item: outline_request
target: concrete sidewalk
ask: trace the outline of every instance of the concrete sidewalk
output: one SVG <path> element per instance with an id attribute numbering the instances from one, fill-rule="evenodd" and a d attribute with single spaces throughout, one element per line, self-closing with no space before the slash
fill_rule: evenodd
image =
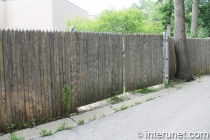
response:
<path id="1" fill-rule="evenodd" d="M 210 79 L 210 77 L 208 76 L 204 76 L 198 80 L 187 83 L 179 84 L 181 85 L 176 85 L 175 87 L 165 88 L 157 92 L 146 94 L 143 96 L 139 94 L 134 94 L 126 93 L 126 95 L 131 99 L 117 104 L 113 104 L 113 105 L 104 101 L 101 102 L 102 106 L 101 108 L 97 108 L 97 109 L 86 112 L 67 118 L 52 122 L 34 127 L 35 128 L 30 128 L 22 130 L 16 132 L 18 137 L 22 137 L 26 140 L 29 140 L 41 137 L 40 134 L 41 130 L 44 129 L 48 130 L 52 130 L 52 133 L 56 133 L 57 128 L 63 124 L 64 122 L 69 126 L 77 127 L 79 124 L 79 120 L 84 120 L 84 123 L 89 123 L 89 122 L 109 115 L 114 113 L 143 103 L 170 93 L 173 93 L 178 90 L 185 90 L 185 88 L 192 87 L 202 82 Z M 9 140 L 11 136 L 10 134 L 6 134 L 6 135 L 0 137 L 0 140 Z"/>

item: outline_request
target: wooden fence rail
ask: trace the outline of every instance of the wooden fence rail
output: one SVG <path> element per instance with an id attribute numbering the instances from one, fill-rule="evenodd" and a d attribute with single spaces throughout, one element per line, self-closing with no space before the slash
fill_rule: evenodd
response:
<path id="1" fill-rule="evenodd" d="M 125 58 L 122 57 L 122 46 L 123 42 L 122 35 L 118 34 L 73 32 L 52 32 L 28 31 L 0 30 L 0 132 L 5 131 L 7 124 L 14 124 L 19 128 L 23 122 L 29 122 L 33 119 L 39 121 L 43 118 L 53 118 L 65 115 L 62 99 L 62 88 L 66 85 L 70 85 L 71 89 L 71 107 L 70 112 L 76 112 L 75 108 L 84 105 L 110 97 L 123 92 L 123 80 L 125 80 L 127 90 L 136 90 L 142 82 L 146 86 L 150 86 L 162 83 L 162 35 L 125 35 Z M 125 70 L 125 78 L 123 78 L 123 59 L 126 63 Z"/>

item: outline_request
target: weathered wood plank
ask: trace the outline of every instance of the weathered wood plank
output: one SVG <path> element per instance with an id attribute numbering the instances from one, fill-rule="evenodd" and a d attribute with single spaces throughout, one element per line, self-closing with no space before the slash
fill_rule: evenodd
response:
<path id="1" fill-rule="evenodd" d="M 207 42 L 207 56 L 208 54 L 207 61 L 207 72 L 209 75 L 210 71 L 210 39 L 208 37 Z"/>
<path id="2" fill-rule="evenodd" d="M 87 105 L 85 103 L 85 66 L 86 50 L 86 43 L 85 34 L 86 33 L 82 32 L 80 34 L 80 69 L 79 78 L 81 78 L 80 85 L 81 90 L 79 91 L 81 92 L 80 95 L 81 98 L 79 106 L 83 105 Z"/>
<path id="3" fill-rule="evenodd" d="M 48 72 L 50 69 L 50 72 L 48 76 L 52 76 L 50 77 L 48 77 L 48 86 L 49 84 L 48 90 L 50 96 L 51 94 L 51 99 L 49 99 L 49 104 L 51 104 L 50 115 L 51 118 L 56 116 L 56 111 L 53 110 L 56 109 L 56 90 L 55 79 L 56 81 L 55 76 L 55 61 L 54 56 L 55 52 L 54 39 L 54 33 L 50 32 L 49 33 L 49 56 L 48 56 L 50 60 L 50 63 L 48 59 L 49 64 L 47 64 L 47 67 L 49 67 Z M 50 68 L 49 66 L 50 64 Z M 52 81 L 49 81 L 50 80 Z M 49 85 L 50 84 L 52 85 Z"/>
<path id="4" fill-rule="evenodd" d="M 88 92 L 87 91 L 87 74 L 88 76 L 87 69 L 87 63 L 88 59 L 87 48 L 87 42 L 88 44 L 87 37 L 87 33 L 85 32 L 83 32 L 83 40 L 84 46 L 83 51 L 84 55 L 83 66 L 84 70 L 83 68 L 83 76 L 82 74 L 83 78 L 83 84 L 82 82 L 83 86 L 83 91 L 84 89 L 83 94 L 83 104 L 86 104 L 84 105 L 88 104 L 87 102 L 87 98 L 86 100 Z"/>
<path id="5" fill-rule="evenodd" d="M 80 65 L 81 67 L 80 63 L 80 59 L 81 51 L 80 53 L 81 47 L 81 40 L 80 36 L 81 34 L 80 32 L 76 32 L 76 49 L 75 47 L 76 51 L 76 76 L 77 82 L 76 80 L 77 88 L 76 95 L 77 101 L 75 102 L 75 106 L 78 107 L 80 106 L 81 98 L 81 88 L 80 86 L 81 82 L 80 72 L 81 73 Z"/>
<path id="6" fill-rule="evenodd" d="M 41 34 L 42 42 L 41 47 L 41 51 L 42 53 L 40 57 L 41 63 L 41 74 L 42 90 L 42 100 L 43 116 L 41 117 L 45 117 L 49 118 L 49 108 L 48 104 L 49 106 L 48 99 L 49 99 L 48 94 L 48 77 L 47 72 L 48 74 L 47 67 L 47 46 L 49 46 L 48 38 L 47 34 L 49 33 L 42 32 Z"/>
<path id="7" fill-rule="evenodd" d="M 27 120 L 31 120 L 30 121 L 34 118 L 33 115 L 33 94 L 32 96 L 33 92 L 32 77 L 32 60 L 30 60 L 34 57 L 31 57 L 31 51 L 34 51 L 31 48 L 32 44 L 32 40 L 31 35 L 32 37 L 32 31 L 26 31 L 27 48 L 27 53 L 28 59 L 27 57 L 28 61 L 27 59 L 28 74 L 27 78 L 28 82 L 28 92 L 29 96 L 28 94 L 29 102 L 28 100 L 29 104 L 29 113 L 27 119 Z"/>
<path id="8" fill-rule="evenodd" d="M 7 108 L 6 106 L 7 112 L 6 110 L 7 114 L 7 123 L 10 124 L 12 123 L 12 113 L 11 96 L 11 72 L 12 68 L 9 62 L 11 62 L 11 43 L 10 30 L 6 30 L 8 31 L 4 34 L 6 35 L 5 41 L 6 39 L 6 44 L 2 46 L 4 46 L 5 53 L 4 57 L 5 71 L 5 88 L 6 96 L 6 100 Z"/>
<path id="9" fill-rule="evenodd" d="M 10 78 L 11 82 L 10 84 L 11 92 L 11 103 L 12 109 L 11 107 L 12 115 L 12 123 L 13 121 L 18 128 L 20 124 L 20 122 L 17 116 L 18 116 L 18 110 L 17 101 L 18 103 L 17 96 L 18 98 L 17 93 L 17 86 L 16 71 L 15 54 L 15 34 L 14 30 L 11 30 L 10 33 L 11 45 L 10 43 L 11 55 L 10 53 L 11 57 L 11 60 L 9 66 L 10 64 L 12 68 L 11 73 L 12 71 L 11 76 L 11 80 Z"/>
<path id="10" fill-rule="evenodd" d="M 202 71 L 205 75 L 207 72 L 207 64 L 206 66 L 207 62 L 207 60 L 206 62 L 207 58 L 207 52 L 206 54 L 207 50 L 207 47 L 206 49 L 207 45 L 207 39 L 202 39 L 202 45 L 201 43 L 202 47 Z"/>
<path id="11" fill-rule="evenodd" d="M 2 132 L 6 130 L 6 100 L 5 87 L 4 68 L 5 67 L 4 62 L 4 50 L 5 52 L 4 48 L 6 41 L 5 43 L 6 39 L 6 31 L 0 29 L 0 104 L 1 102 L 0 110 L 1 108 L 0 113 L 0 117 L 1 123 L 0 128 L 0 132 Z"/>
<path id="12" fill-rule="evenodd" d="M 77 99 L 78 101 L 77 96 L 77 83 L 76 68 L 76 33 L 74 32 L 72 33 L 71 34 L 71 55 L 70 53 L 71 59 L 71 90 L 72 88 L 71 92 L 72 90 L 71 96 L 71 100 L 72 112 L 75 112 L 76 111 Z"/>
<path id="13" fill-rule="evenodd" d="M 33 32 L 30 32 L 30 43 L 31 41 L 30 46 L 30 54 L 31 60 L 30 58 L 31 72 L 30 78 L 31 80 L 30 79 L 31 84 L 30 82 L 31 88 L 31 92 L 32 96 L 30 104 L 30 108 L 33 113 L 32 115 L 33 119 L 37 118 L 36 111 L 38 107 L 36 105 L 36 93 L 35 78 L 36 77 L 35 74 L 35 36 L 36 38 L 35 33 L 35 31 L 31 31 Z"/>
<path id="14" fill-rule="evenodd" d="M 23 114 L 23 121 L 22 119 L 21 123 L 26 122 L 27 118 L 27 115 L 29 112 L 27 105 L 29 104 L 28 101 L 29 101 L 28 92 L 28 72 L 27 57 L 27 48 L 28 50 L 27 46 L 28 47 L 26 43 L 27 43 L 26 36 L 26 32 L 24 31 L 22 31 L 21 35 L 22 35 L 21 39 L 22 38 L 21 42 L 22 41 L 21 45 L 22 47 L 21 46 L 22 52 L 22 61 L 23 65 L 22 63 L 23 77 L 23 93 L 24 91 L 23 98 L 20 100 L 23 100 L 23 110 L 24 110 L 22 114 Z"/>
<path id="15" fill-rule="evenodd" d="M 63 67 L 64 73 L 64 78 L 65 76 L 64 82 L 64 86 L 67 85 L 69 85 L 69 71 L 68 70 L 69 62 L 68 57 L 69 59 L 69 45 L 68 47 L 69 43 L 68 36 L 69 36 L 69 32 L 65 32 L 64 35 L 64 48 L 63 52 L 64 50 L 63 54 L 64 52 L 63 58 L 65 62 L 64 63 L 64 69 Z M 64 110 L 65 112 L 65 107 Z"/>
<path id="16" fill-rule="evenodd" d="M 56 116 L 59 117 L 61 113 L 61 78 L 60 80 L 61 74 L 60 61 L 61 43 L 61 39 L 60 32 L 56 32 L 57 35 L 56 36 L 55 41 L 56 39 L 55 44 L 56 42 L 55 46 L 56 44 L 55 48 L 56 46 L 55 51 L 55 60 L 56 58 L 55 62 L 56 66 L 55 65 L 56 69 L 56 98 L 57 112 Z"/>
<path id="17" fill-rule="evenodd" d="M 100 47 L 100 54 L 99 54 L 102 65 L 101 63 L 101 73 L 104 73 L 105 75 L 105 79 L 103 79 L 103 75 L 100 75 L 101 80 L 99 80 L 103 83 L 101 83 L 102 89 L 102 94 L 101 92 L 102 98 L 107 98 L 111 96 L 110 90 L 111 88 L 111 48 L 110 50 L 111 46 L 111 35 L 109 34 L 101 34 L 101 41 L 102 45 Z"/>
<path id="18" fill-rule="evenodd" d="M 102 64 L 103 60 L 103 55 L 106 55 L 104 54 L 103 53 L 103 48 L 104 50 L 103 46 L 104 48 L 103 43 L 103 34 L 101 33 L 99 33 L 99 39 L 98 37 L 99 42 L 98 49 L 98 96 L 99 98 L 103 98 L 103 92 L 104 82 L 106 79 L 104 78 L 103 80 L 103 77 L 105 73 L 103 73 L 103 68 L 102 70 L 103 66 L 103 62 Z"/>
<path id="19" fill-rule="evenodd" d="M 139 62 L 139 68 L 140 66 L 139 70 L 139 74 L 138 87 L 139 89 L 142 88 L 142 84 L 144 81 L 144 64 L 143 66 L 144 60 L 144 51 L 143 53 L 144 47 L 144 35 L 139 35 L 139 44 L 140 42 L 139 46 L 140 44 L 139 49 L 139 57 L 140 55 Z"/>
<path id="20" fill-rule="evenodd" d="M 60 72 L 61 76 L 60 74 L 61 87 L 60 92 L 61 90 L 60 95 L 61 111 L 61 116 L 63 116 L 65 110 L 64 109 L 62 98 L 63 98 L 63 93 L 62 88 L 63 88 L 66 81 L 65 72 L 65 61 L 64 50 L 65 52 L 64 47 L 65 43 L 63 42 L 65 42 L 64 38 L 65 40 L 64 35 L 65 35 L 63 31 L 61 33 L 60 31 L 61 39 L 61 43 L 60 58 L 59 62 L 60 66 Z"/>

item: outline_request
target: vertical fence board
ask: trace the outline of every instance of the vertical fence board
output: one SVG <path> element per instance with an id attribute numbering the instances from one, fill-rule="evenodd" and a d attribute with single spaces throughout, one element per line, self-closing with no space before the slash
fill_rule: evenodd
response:
<path id="1" fill-rule="evenodd" d="M 44 114 L 43 115 L 44 117 L 49 118 L 49 114 L 48 99 L 49 98 L 48 95 L 48 84 L 47 69 L 47 46 L 49 46 L 48 37 L 50 37 L 46 35 L 48 34 L 48 35 L 50 34 L 42 32 L 41 35 L 42 33 L 42 42 L 41 46 L 42 56 L 41 55 L 42 60 L 41 58 L 42 64 L 42 70 L 41 68 L 42 73 L 43 91 L 42 98 L 42 102 L 43 106 L 42 104 Z"/>
<path id="2" fill-rule="evenodd" d="M 80 106 L 81 96 L 81 85 L 80 87 L 81 82 L 80 71 L 81 73 L 80 68 L 80 55 L 83 55 L 80 53 L 81 47 L 80 40 L 81 42 L 80 37 L 81 33 L 79 32 L 80 33 L 76 33 L 76 49 L 75 47 L 76 51 L 76 76 L 77 82 L 76 80 L 77 88 L 75 96 L 76 95 L 77 102 L 75 102 L 75 107 L 79 107 Z"/>
<path id="3" fill-rule="evenodd" d="M 50 65 L 51 73 L 51 81 L 52 79 L 51 84 L 52 88 L 51 92 L 52 100 L 52 108 L 54 111 L 53 110 L 52 114 L 54 117 L 57 116 L 57 98 L 56 100 L 57 92 L 56 77 L 56 52 L 57 42 L 56 44 L 57 38 L 57 32 L 50 32 L 50 53 L 51 65 L 50 63 L 51 67 Z"/>
<path id="4" fill-rule="evenodd" d="M 86 60 L 86 36 L 84 32 L 82 32 L 81 37 L 81 51 L 80 49 L 81 53 L 80 56 L 80 60 L 81 68 L 80 66 L 81 74 L 80 72 L 81 82 L 81 94 L 82 98 L 81 99 L 81 103 L 82 105 L 86 105 L 85 100 L 86 89 L 85 86 L 85 78 L 86 72 L 85 74 L 86 68 L 85 66 L 86 62 L 85 64 Z"/>
<path id="5" fill-rule="evenodd" d="M 139 60 L 139 76 L 138 85 L 138 89 L 142 88 L 142 83 L 144 80 L 144 66 L 143 68 L 144 64 L 143 66 L 144 61 L 144 57 L 143 53 L 144 55 L 143 49 L 144 51 L 144 35 L 139 35 L 139 44 L 140 42 L 138 50 L 139 52 L 139 57 L 140 55 Z"/>
<path id="6" fill-rule="evenodd" d="M 11 96 L 12 114 L 13 122 L 17 122 L 15 124 L 18 128 L 20 124 L 20 122 L 18 116 L 18 106 L 17 101 L 18 103 L 17 89 L 17 85 L 16 70 L 16 63 L 15 63 L 16 61 L 15 56 L 16 54 L 15 49 L 16 45 L 15 40 L 15 34 L 14 30 L 11 30 L 10 34 L 11 40 L 11 60 L 9 65 L 12 65 L 12 75 L 10 81 L 11 79 L 10 87 L 11 85 Z"/>
<path id="7" fill-rule="evenodd" d="M 11 97 L 11 93 L 10 89 L 11 85 L 10 86 L 11 78 L 11 72 L 12 68 L 10 67 L 13 65 L 9 65 L 9 62 L 11 62 L 11 45 L 10 30 L 7 30 L 6 36 L 7 34 L 6 45 L 4 46 L 5 54 L 4 59 L 5 63 L 4 61 L 5 67 L 5 78 L 6 82 L 5 80 L 6 95 L 6 99 L 7 107 L 6 106 L 7 112 L 7 123 L 10 124 L 12 123 L 12 112 Z"/>
<path id="8" fill-rule="evenodd" d="M 4 61 L 4 49 L 3 47 L 5 46 L 6 36 L 6 31 L 4 30 L 0 30 L 0 98 L 1 96 L 0 101 L 1 104 L 0 109 L 0 117 L 1 123 L 0 128 L 0 132 L 5 130 L 6 128 L 6 102 L 5 85 L 5 77 L 4 66 L 5 68 Z"/>
<path id="9" fill-rule="evenodd" d="M 76 77 L 77 79 L 76 74 L 76 46 L 77 48 L 76 44 L 77 46 L 76 42 L 77 44 L 76 39 L 76 33 L 72 33 L 72 40 L 71 40 L 72 42 L 71 51 L 72 49 L 71 54 L 72 57 L 71 62 L 71 71 L 72 69 L 71 76 L 72 80 L 71 80 L 72 96 L 72 106 L 73 110 L 75 110 L 77 103 L 78 99 L 77 98 L 77 94 L 76 96 L 77 92 L 77 81 Z"/>
<path id="10" fill-rule="evenodd" d="M 207 57 L 206 52 L 207 40 L 206 39 L 202 39 L 202 45 L 201 43 L 202 51 L 202 73 L 206 74 L 207 73 L 206 68 L 206 62 L 207 64 L 206 59 Z"/>
<path id="11" fill-rule="evenodd" d="M 31 64 L 32 66 L 31 60 L 32 56 L 31 58 L 31 31 L 26 31 L 26 35 L 27 47 L 26 45 L 27 49 L 27 58 L 28 56 L 27 60 L 28 74 L 27 81 L 28 79 L 28 95 L 29 101 L 28 99 L 29 104 L 28 102 L 29 107 L 28 107 L 29 109 L 27 110 L 29 110 L 27 118 L 27 120 L 30 120 L 30 122 L 33 118 L 33 99 L 32 94 L 33 92 L 32 85 L 33 87 L 32 82 L 32 78 L 31 74 L 32 70 Z M 17 49 L 18 45 L 17 47 L 16 45 L 16 51 Z M 16 52 L 18 55 L 17 51 Z M 18 56 L 17 54 L 16 56 Z"/>
<path id="12" fill-rule="evenodd" d="M 44 67 L 43 69 L 44 66 L 45 68 L 43 60 L 44 51 L 47 51 L 43 49 L 46 49 L 44 45 L 43 47 L 43 42 L 45 45 L 45 40 L 44 40 L 45 38 L 41 31 L 37 31 L 39 32 L 39 39 L 38 44 L 39 48 L 38 46 L 39 50 L 39 60 L 38 62 L 40 66 L 39 65 L 40 69 L 39 75 L 40 77 L 40 83 L 39 81 L 40 94 L 39 101 L 40 105 L 39 103 L 40 111 L 40 120 L 38 121 L 42 121 L 46 116 L 45 112 L 45 108 L 47 108 L 47 106 L 45 106 L 45 94 L 44 87 L 45 89 L 44 84 L 44 75 L 43 71 Z M 46 61 L 46 57 L 45 59 L 44 61 Z"/>
<path id="13" fill-rule="evenodd" d="M 30 118 L 30 109 L 29 94 L 29 83 L 28 79 L 29 75 L 29 53 L 28 42 L 27 38 L 28 38 L 25 31 L 21 33 L 23 34 L 22 39 L 23 57 L 23 72 L 24 78 L 23 76 L 24 84 L 23 82 L 24 92 L 25 101 L 24 99 L 25 103 L 24 104 L 25 110 L 24 110 L 25 112 L 23 113 L 27 115 L 24 116 L 24 120 L 22 121 L 28 121 L 32 120 Z"/>
<path id="14" fill-rule="evenodd" d="M 32 112 L 33 110 L 33 119 L 37 118 L 36 112 L 37 108 L 36 103 L 36 92 L 35 88 L 36 90 L 35 81 L 35 56 L 34 51 L 35 53 L 34 49 L 35 50 L 34 48 L 35 44 L 35 31 L 32 31 L 30 34 L 30 43 L 31 41 L 30 50 L 30 57 L 34 59 L 30 59 L 31 69 L 31 81 L 30 85 L 33 87 L 31 87 L 32 91 L 31 89 L 32 93 L 32 101 L 30 105 L 31 107 Z"/>
<path id="15" fill-rule="evenodd" d="M 208 50 L 207 57 L 208 55 L 207 60 L 207 73 L 210 73 L 210 39 L 208 37 L 207 42 L 207 52 Z"/>
<path id="16" fill-rule="evenodd" d="M 99 84 L 101 84 L 102 91 L 101 92 L 101 98 L 107 98 L 111 96 L 110 93 L 111 78 L 110 77 L 111 72 L 110 69 L 110 60 L 111 62 L 110 54 L 111 50 L 110 52 L 111 43 L 110 45 L 111 41 L 111 35 L 109 34 L 104 34 L 102 33 L 100 37 L 101 40 L 100 41 L 102 45 L 98 46 L 100 47 L 99 59 L 102 61 L 98 63 L 101 64 L 101 74 L 99 74 L 101 77 L 101 81 L 100 79 Z M 104 74 L 104 78 L 103 76 Z"/>
<path id="17" fill-rule="evenodd" d="M 86 84 L 85 89 L 86 87 L 86 96 L 85 94 L 86 99 L 85 100 L 86 104 L 89 103 L 90 99 L 90 87 L 89 76 L 90 78 L 89 74 L 89 71 L 90 67 L 89 69 L 90 62 L 89 58 L 90 52 L 90 47 L 91 49 L 90 44 L 90 33 L 86 33 L 86 74 L 85 78 Z"/>

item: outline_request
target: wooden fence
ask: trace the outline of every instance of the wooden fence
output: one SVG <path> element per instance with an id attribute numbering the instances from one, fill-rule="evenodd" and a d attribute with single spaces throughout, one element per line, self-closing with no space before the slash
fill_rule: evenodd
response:
<path id="1" fill-rule="evenodd" d="M 122 35 L 118 34 L 96 33 L 72 32 L 52 32 L 28 31 L 0 30 L 0 132 L 5 131 L 7 124 L 14 124 L 19 128 L 23 122 L 29 122 L 33 119 L 40 121 L 43 117 L 52 118 L 65 115 L 62 99 L 62 87 L 69 84 L 71 88 L 71 107 L 70 112 L 75 112 L 75 108 L 84 105 L 110 97 L 123 92 L 123 80 L 126 84 L 127 90 L 136 90 L 142 82 L 146 86 L 150 86 L 162 83 L 162 35 L 125 35 L 125 53 L 122 52 L 123 40 Z M 123 71 L 125 71 L 125 76 L 123 79 Z M 123 61 L 126 62 L 123 69 Z M 125 57 L 121 57 L 123 53 Z"/>
<path id="2" fill-rule="evenodd" d="M 207 39 L 186 39 L 187 49 L 187 53 L 190 63 L 191 71 L 193 75 L 196 75 L 201 72 L 204 74 L 209 74 L 210 72 L 210 39 L 206 38 Z M 173 38 L 170 38 L 169 36 L 169 61 L 170 77 L 174 77 L 176 72 L 176 59 L 175 54 L 174 43 Z"/>
<path id="3" fill-rule="evenodd" d="M 126 89 L 129 91 L 144 87 L 145 86 L 147 87 L 163 83 L 163 72 L 162 74 L 163 68 L 163 49 L 162 47 L 163 43 L 163 39 L 162 35 L 126 35 L 125 38 L 125 47 L 126 45 L 125 52 L 125 60 L 126 66 L 125 73 L 126 81 L 125 79 L 126 85 Z"/>

